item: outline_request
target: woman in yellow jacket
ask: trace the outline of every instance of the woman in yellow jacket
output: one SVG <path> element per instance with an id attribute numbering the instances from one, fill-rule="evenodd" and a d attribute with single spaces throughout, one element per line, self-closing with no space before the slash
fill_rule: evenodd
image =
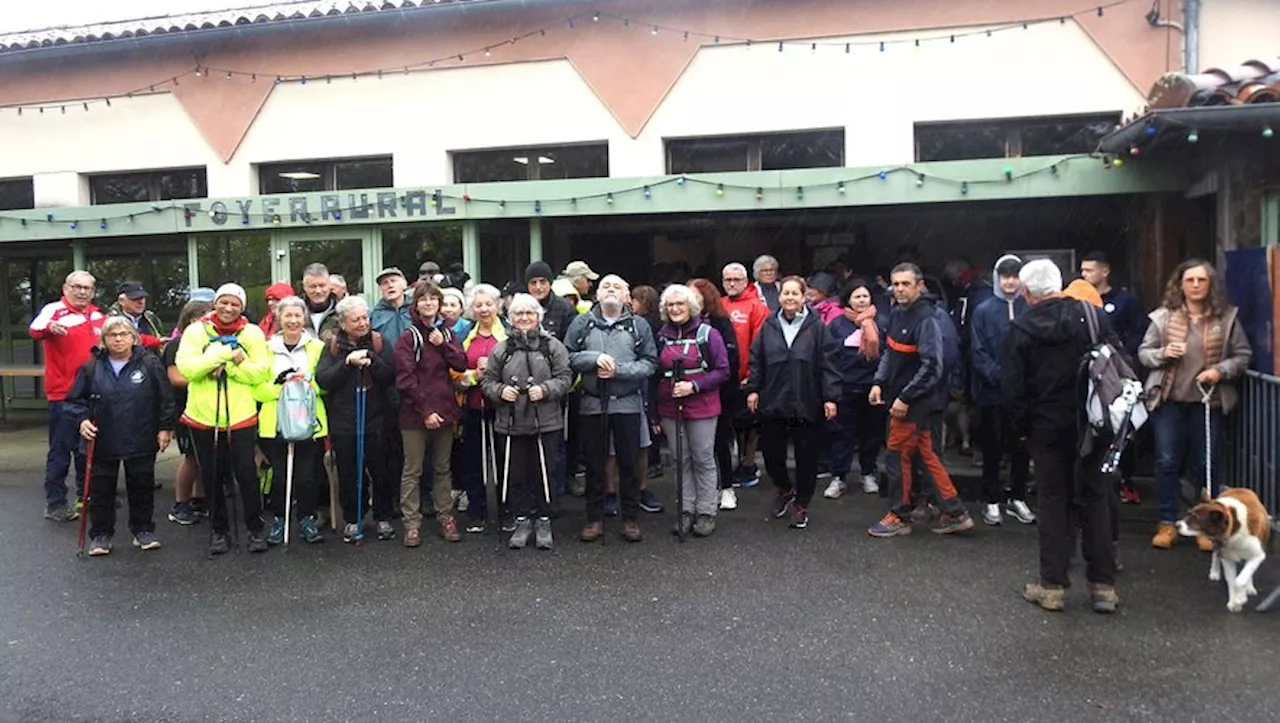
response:
<path id="1" fill-rule="evenodd" d="M 237 483 L 249 536 L 248 550 L 257 554 L 269 549 L 265 539 L 261 498 L 254 456 L 257 439 L 258 415 L 253 389 L 270 378 L 271 361 L 263 333 L 256 325 L 248 324 L 242 314 L 246 297 L 244 289 L 236 284 L 223 284 L 215 294 L 214 310 L 183 330 L 175 360 L 178 371 L 189 381 L 187 405 L 180 420 L 191 429 L 203 486 L 211 501 L 211 522 L 210 553 L 215 555 L 229 552 L 227 500 L 221 481 L 214 479 L 214 449 L 217 445 L 217 468 L 229 471 Z"/>
<path id="2" fill-rule="evenodd" d="M 309 382 L 315 393 L 316 430 L 311 440 L 294 443 L 293 488 L 299 533 L 307 543 L 324 542 L 316 519 L 317 484 L 316 466 L 324 453 L 324 439 L 327 435 L 327 416 L 318 385 L 314 381 L 315 371 L 325 345 L 306 329 L 307 309 L 304 301 L 298 296 L 290 296 L 278 301 L 275 310 L 276 331 L 266 342 L 271 365 L 267 380 L 254 388 L 254 398 L 261 403 L 258 428 L 259 446 L 267 457 L 274 472 L 274 480 L 266 505 L 273 516 L 267 538 L 268 545 L 276 545 L 284 542 L 286 505 L 290 504 L 286 490 L 287 457 L 289 443 L 277 438 L 277 404 L 286 381 L 299 378 Z"/>

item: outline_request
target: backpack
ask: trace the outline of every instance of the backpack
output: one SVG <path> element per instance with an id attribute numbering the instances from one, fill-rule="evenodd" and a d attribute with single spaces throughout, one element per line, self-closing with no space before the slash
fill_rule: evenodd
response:
<path id="1" fill-rule="evenodd" d="M 601 325 L 594 314 L 588 313 L 586 322 L 577 340 L 576 348 L 580 350 L 585 348 L 584 345 L 591 331 L 599 329 L 617 328 L 629 333 L 634 341 L 634 349 L 638 352 L 642 346 L 642 340 L 636 329 L 635 316 L 630 314 L 611 326 Z"/>
<path id="2" fill-rule="evenodd" d="M 681 353 L 686 352 L 690 344 L 696 344 L 698 356 L 698 367 L 696 371 L 705 373 L 710 370 L 710 361 L 711 355 L 709 341 L 710 325 L 704 322 L 697 327 L 694 338 L 671 339 L 663 338 L 664 348 L 675 346 L 681 347 Z M 663 376 L 670 377 L 672 372 L 668 371 Z M 687 372 L 696 370 L 684 370 Z"/>
<path id="3" fill-rule="evenodd" d="M 415 364 L 420 362 L 422 352 L 425 342 L 423 335 L 416 325 L 411 323 L 408 330 L 413 342 Z M 446 344 L 452 339 L 453 335 L 451 331 L 444 327 L 438 327 L 445 339 Z M 377 338 L 374 343 L 380 346 L 381 339 Z"/>
<path id="4" fill-rule="evenodd" d="M 516 352 L 521 350 L 516 349 L 514 344 L 512 343 L 513 339 L 509 337 L 505 343 L 503 354 L 499 360 L 499 368 L 504 369 Z M 548 336 L 540 333 L 537 350 L 547 361 L 549 368 L 551 365 L 550 340 Z"/>
<path id="5" fill-rule="evenodd" d="M 314 391 L 309 383 L 302 379 L 291 379 L 283 384 L 277 404 L 277 434 L 279 439 L 286 442 L 301 442 L 311 440 L 320 427 L 316 410 L 316 399 Z"/>
<path id="6" fill-rule="evenodd" d="M 1112 440 L 1108 455 L 1101 468 L 1104 473 L 1112 473 L 1118 464 L 1120 454 L 1130 438 L 1146 422 L 1148 414 L 1143 398 L 1143 385 L 1122 352 L 1114 344 L 1099 339 L 1098 310 L 1087 302 L 1081 301 L 1089 331 L 1091 345 L 1081 361 L 1081 371 L 1086 381 L 1085 415 L 1088 428 L 1082 436 L 1080 454 L 1084 456 L 1092 452 L 1094 442 L 1100 437 L 1107 437 Z"/>

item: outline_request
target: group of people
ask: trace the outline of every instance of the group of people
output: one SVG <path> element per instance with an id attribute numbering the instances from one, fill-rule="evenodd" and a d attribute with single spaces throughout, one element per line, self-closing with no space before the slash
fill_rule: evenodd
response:
<path id="1" fill-rule="evenodd" d="M 975 526 L 942 462 L 943 419 L 956 403 L 976 408 L 983 466 L 983 522 L 997 526 L 1005 516 L 1041 526 L 1041 577 L 1024 595 L 1047 608 L 1060 604 L 1070 550 L 1081 527 L 1096 608 L 1114 607 L 1116 504 L 1136 500 L 1127 463 L 1118 488 L 1077 460 L 1081 402 L 1079 361 L 1094 343 L 1080 302 L 1099 310 L 1100 334 L 1110 335 L 1144 367 L 1156 447 L 1156 488 L 1163 521 L 1152 544 L 1171 546 L 1183 447 L 1195 449 L 1191 475 L 1202 476 L 1251 354 L 1212 265 L 1192 259 L 1177 268 L 1160 308 L 1147 316 L 1129 291 L 1110 287 L 1106 256 L 1090 253 L 1070 287 L 1052 261 L 999 258 L 989 283 L 967 264 L 947 265 L 950 300 L 915 262 L 903 261 L 882 277 L 858 278 L 846 265 L 808 277 L 780 276 L 776 258 L 725 265 L 719 282 L 696 278 L 659 289 L 637 286 L 575 260 L 559 276 L 543 261 L 530 264 L 521 283 L 498 289 L 426 261 L 412 287 L 400 269 L 386 268 L 375 277 L 381 297 L 372 308 L 318 263 L 304 269 L 300 296 L 288 281 L 266 287 L 267 314 L 255 324 L 246 317 L 246 290 L 233 283 L 194 291 L 171 335 L 146 308 L 146 290 L 137 281 L 120 284 L 116 303 L 104 313 L 92 304 L 96 281 L 83 270 L 68 275 L 61 299 L 46 306 L 30 325 L 33 338 L 44 341 L 49 418 L 45 517 L 61 522 L 77 517 L 64 481 L 73 461 L 84 480 L 82 438 L 92 443 L 90 555 L 111 552 L 117 468 L 123 462 L 134 545 L 158 548 L 152 511 L 156 454 L 176 438 L 183 453 L 170 520 L 186 525 L 211 516 L 210 553 L 229 550 L 229 498 L 239 501 L 251 553 L 283 541 L 290 511 L 303 541 L 319 542 L 340 516 L 344 541 L 362 541 L 366 516 L 380 540 L 401 539 L 410 548 L 422 544 L 425 490 L 442 539 L 454 542 L 493 523 L 510 533 L 509 546 L 549 548 L 559 496 L 577 491 L 586 497 L 582 541 L 600 540 L 608 514 L 620 514 L 622 538 L 640 541 L 640 510 L 662 510 L 646 487 L 658 439 L 666 439 L 679 483 L 676 534 L 713 535 L 719 511 L 737 507 L 737 490 L 757 483 L 756 447 L 775 490 L 772 515 L 805 529 L 821 468 L 832 478 L 823 495 L 838 498 L 852 486 L 879 494 L 881 450 L 890 509 L 868 532 L 877 538 L 903 535 L 925 520 L 941 535 Z M 314 390 L 314 432 L 309 440 L 286 442 L 279 435 L 278 402 L 285 385 L 299 380 Z M 1026 500 L 1032 462 L 1039 487 L 1039 515 Z M 488 484 L 500 487 L 500 510 L 488 510 Z M 1011 462 L 1008 492 L 999 479 L 1004 458 Z M 269 466 L 274 480 L 263 494 L 259 474 Z M 585 486 L 573 484 L 578 460 L 585 464 Z M 1202 410 L 1207 403 L 1212 421 L 1206 441 Z M 285 496 L 287 466 L 295 495 Z"/>

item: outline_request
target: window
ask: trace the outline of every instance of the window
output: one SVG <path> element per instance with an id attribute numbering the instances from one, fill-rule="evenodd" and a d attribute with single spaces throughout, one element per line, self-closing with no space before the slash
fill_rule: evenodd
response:
<path id="1" fill-rule="evenodd" d="M 0 180 L 0 210 L 30 209 L 34 207 L 34 201 L 33 182 L 31 178 L 23 178 L 19 179 Z"/>
<path id="2" fill-rule="evenodd" d="M 1116 114 L 1105 114 L 928 124 L 920 124 L 915 127 L 916 158 L 918 162 L 1086 153 L 1093 152 L 1102 137 L 1113 129 L 1120 117 Z"/>
<path id="3" fill-rule="evenodd" d="M 543 147 L 457 152 L 453 153 L 454 183 L 466 183 L 608 177 L 609 173 L 608 144 L 601 143 L 575 146 Z"/>
<path id="4" fill-rule="evenodd" d="M 207 197 L 207 181 L 205 168 L 187 168 L 135 173 L 93 176 L 89 178 L 91 203 L 96 205 L 198 198 Z"/>
<path id="5" fill-rule="evenodd" d="M 745 136 L 701 138 L 668 140 L 666 145 L 668 172 L 673 174 L 839 167 L 844 166 L 844 130 L 838 129 Z"/>
<path id="6" fill-rule="evenodd" d="M 168 327 L 174 325 L 189 296 L 188 253 L 186 236 L 164 236 L 145 238 L 95 239 L 86 246 L 85 253 L 87 270 L 96 278 L 96 304 L 105 309 L 117 302 L 117 286 L 123 281 L 140 281 L 148 292 L 147 308 L 156 314 Z"/>
<path id="7" fill-rule="evenodd" d="M 418 270 L 422 263 L 429 260 L 435 261 L 445 273 L 452 264 L 463 262 L 463 234 L 461 224 L 436 224 L 406 228 L 392 227 L 382 230 L 382 267 L 397 267 L 403 272 L 409 285 L 413 285 L 418 280 Z M 379 299 L 379 291 L 375 286 L 371 291 L 371 299 Z"/>
<path id="8" fill-rule="evenodd" d="M 261 194 L 292 193 L 381 188 L 394 187 L 392 157 L 359 159 L 302 161 L 259 165 L 259 186 Z"/>
<path id="9" fill-rule="evenodd" d="M 224 283 L 234 281 L 246 289 L 248 310 L 254 319 L 261 319 L 266 312 L 265 288 L 272 283 L 271 270 L 271 240 L 269 235 L 243 235 L 220 236 L 200 235 L 197 239 L 198 284 L 202 286 L 216 289 Z"/>

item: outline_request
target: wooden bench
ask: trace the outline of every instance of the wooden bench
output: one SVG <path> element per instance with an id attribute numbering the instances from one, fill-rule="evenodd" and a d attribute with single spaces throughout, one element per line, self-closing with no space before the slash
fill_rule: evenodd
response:
<path id="1" fill-rule="evenodd" d="M 5 378 L 25 378 L 38 379 L 45 377 L 45 371 L 43 365 L 0 365 L 0 383 Z M 4 392 L 2 384 L 0 384 L 0 422 L 7 421 L 7 409 L 8 397 Z"/>

